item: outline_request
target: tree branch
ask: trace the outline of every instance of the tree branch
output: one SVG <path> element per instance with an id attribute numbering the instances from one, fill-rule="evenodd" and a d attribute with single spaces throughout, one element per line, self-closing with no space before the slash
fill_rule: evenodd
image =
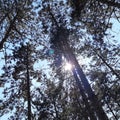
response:
<path id="1" fill-rule="evenodd" d="M 10 23 L 9 27 L 5 34 L 5 35 L 1 41 L 0 44 L 0 51 L 3 47 L 3 44 L 7 41 L 7 37 L 8 38 L 11 31 L 15 22 L 17 18 L 17 13 L 16 15 Z"/>
<path id="2" fill-rule="evenodd" d="M 120 8 L 120 3 L 112 1 L 104 0 L 97 0 L 100 2 L 109 6 L 113 7 Z"/>

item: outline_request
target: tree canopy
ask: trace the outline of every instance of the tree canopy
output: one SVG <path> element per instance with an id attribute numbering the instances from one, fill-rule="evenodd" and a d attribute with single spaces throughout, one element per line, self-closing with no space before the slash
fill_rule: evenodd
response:
<path id="1" fill-rule="evenodd" d="M 5 118 L 11 120 L 15 119 L 24 120 L 26 119 L 31 120 L 96 120 L 119 120 L 120 118 L 120 65 L 120 42 L 118 37 L 120 30 L 118 26 L 120 26 L 120 4 L 119 0 L 45 0 L 5 0 L 1 0 L 0 3 L 0 58 L 1 62 L 0 63 L 0 92 L 2 96 L 0 99 L 0 118 L 3 119 Z M 71 64 L 71 68 L 67 71 L 65 68 L 66 63 Z"/>

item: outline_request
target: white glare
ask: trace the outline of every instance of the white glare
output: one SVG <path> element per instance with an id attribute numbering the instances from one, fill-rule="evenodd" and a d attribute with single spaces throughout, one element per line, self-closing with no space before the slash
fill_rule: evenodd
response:
<path id="1" fill-rule="evenodd" d="M 72 65 L 70 63 L 66 63 L 64 67 L 65 67 L 65 70 L 71 70 L 72 69 Z"/>

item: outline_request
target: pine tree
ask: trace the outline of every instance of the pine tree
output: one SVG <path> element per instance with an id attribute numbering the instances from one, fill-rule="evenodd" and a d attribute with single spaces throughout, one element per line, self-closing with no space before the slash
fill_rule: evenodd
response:
<path id="1" fill-rule="evenodd" d="M 0 51 L 4 46 L 4 45 L 6 42 L 11 43 L 9 42 L 16 43 L 16 41 L 21 40 L 22 42 L 23 38 L 22 40 L 20 39 L 24 37 L 22 36 L 26 36 L 27 32 L 26 32 L 25 28 L 27 28 L 28 24 L 26 26 L 26 22 L 29 23 L 32 18 L 31 10 L 32 8 L 32 1 L 25 1 L 21 0 L 23 1 L 13 0 L 8 0 L 4 1 L 0 1 L 0 14 L 1 12 L 0 17 L 1 15 L 0 22 L 0 35 L 1 33 L 0 40 Z"/>
<path id="2" fill-rule="evenodd" d="M 73 30 L 69 30 L 71 31 L 65 29 L 66 26 L 65 25 L 71 24 L 67 23 L 66 24 L 63 22 L 65 18 L 69 13 L 66 12 L 66 15 L 60 14 L 61 11 L 59 11 L 60 7 L 59 7 L 55 1 L 51 4 L 48 4 L 51 2 L 46 2 L 46 6 L 45 7 L 43 2 L 43 6 L 44 6 L 42 10 L 47 9 L 45 10 L 50 12 L 46 13 L 49 15 L 48 20 L 49 20 L 53 23 L 51 24 L 55 27 L 50 28 L 52 29 L 52 35 L 53 35 L 51 39 L 52 48 L 54 48 L 56 53 L 55 62 L 57 58 L 59 59 L 61 55 L 64 54 L 68 61 L 72 60 L 72 61 L 76 68 L 75 68 L 76 70 L 72 72 L 75 72 L 77 74 L 78 78 L 82 80 L 82 77 L 85 78 L 82 82 L 84 89 L 88 95 L 88 99 L 91 99 L 91 103 L 90 103 L 93 108 L 93 109 L 99 118 L 99 119 L 103 119 L 103 115 L 104 117 L 104 119 L 108 119 L 105 114 L 101 105 L 99 105 L 99 103 L 95 94 L 91 88 L 91 87 L 86 79 L 85 75 L 83 73 L 81 68 L 80 68 L 78 63 L 75 57 L 72 53 L 73 52 L 69 46 L 70 44 L 66 43 L 71 41 L 67 40 L 68 36 L 69 36 L 68 33 Z M 78 28 L 78 30 L 81 26 L 87 28 L 87 33 L 92 36 L 95 41 L 98 48 L 104 43 L 104 36 L 106 35 L 106 31 L 109 27 L 109 20 L 107 23 L 106 20 L 110 17 L 112 17 L 112 14 L 114 11 L 111 6 L 106 6 L 106 4 L 101 3 L 97 1 L 95 2 L 94 0 L 93 4 L 94 3 L 92 7 L 92 5 L 87 3 L 88 1 L 83 5 L 85 5 L 81 11 L 78 11 L 82 13 L 77 16 L 78 17 L 80 18 L 74 21 L 72 21 L 72 25 Z M 56 12 L 55 12 L 53 7 L 50 7 L 56 5 L 56 11 L 58 10 L 59 17 L 58 17 Z M 80 23 L 81 22 L 85 25 L 77 24 L 75 25 L 76 21 Z M 97 103 L 99 107 L 97 110 L 95 105 L 97 105 Z M 92 11 L 87 13 L 88 9 Z M 76 11 L 78 8 L 74 10 L 77 14 L 77 11 Z M 89 97 L 93 95 L 93 99 Z M 72 15 L 73 20 L 74 20 L 74 17 Z M 96 20 L 94 17 L 94 16 L 97 18 Z M 90 24 L 86 24 L 88 23 L 88 20 Z M 46 32 L 47 30 L 45 26 Z M 64 5 L 65 3 L 61 4 Z M 99 7 L 95 7 L 98 6 L 99 4 Z M 74 7 L 79 7 L 77 6 L 76 6 Z M 89 9 L 85 8 L 88 7 L 88 8 Z M 64 37 L 64 38 L 62 37 L 63 35 Z M 106 64 L 107 66 L 109 65 L 107 64 Z M 97 13 L 95 12 L 98 11 Z M 62 18 L 63 20 L 60 19 Z M 80 34 L 79 36 L 81 37 Z M 50 25 L 49 27 L 51 27 Z M 99 17 L 96 17 L 97 16 Z M 88 18 L 90 19 L 87 19 Z M 61 53 L 62 51 L 62 54 Z"/>
<path id="3" fill-rule="evenodd" d="M 14 110 L 15 114 L 9 119 L 20 119 L 30 117 L 27 119 L 57 119 L 61 120 L 68 119 L 95 120 L 112 119 L 119 120 L 119 106 L 120 108 L 119 99 L 120 99 L 119 92 L 119 63 L 119 44 L 113 41 L 113 39 L 117 39 L 111 34 L 113 19 L 119 22 L 119 1 L 105 0 L 77 0 L 79 1 L 71 0 L 53 0 L 33 1 L 28 2 L 24 1 L 15 1 L 1 1 L 1 11 L 0 20 L 1 33 L 0 48 L 3 51 L 3 44 L 7 50 L 7 54 L 14 50 L 14 57 L 13 54 L 5 56 L 5 63 L 7 63 L 3 69 L 4 72 L 0 79 L 2 80 L 0 84 L 5 85 L 4 95 L 6 96 L 2 102 L 2 108 L 1 116 L 5 113 L 9 113 Z M 42 72 L 42 70 L 34 71 L 33 67 L 36 60 L 39 61 L 44 61 L 48 63 L 51 74 Z M 71 72 L 64 72 L 64 62 L 68 62 L 72 64 Z M 85 65 L 81 65 L 79 59 L 81 55 L 84 58 L 89 58 L 88 62 L 84 59 L 86 61 Z M 38 79 L 39 83 L 39 87 L 34 87 L 31 81 Z M 24 46 L 26 40 L 30 45 Z M 105 39 L 109 37 L 109 40 Z M 40 62 L 36 63 L 40 65 Z M 21 106 L 18 105 L 19 102 Z"/>
<path id="4" fill-rule="evenodd" d="M 3 93 L 6 99 L 5 100 L 3 103 L 4 112 L 7 112 L 7 109 L 13 111 L 15 108 L 15 112 L 13 118 L 22 119 L 23 115 L 26 119 L 28 115 L 28 120 L 29 120 L 32 118 L 31 103 L 31 98 L 32 94 L 31 93 L 31 89 L 32 83 L 31 82 L 35 73 L 34 69 L 33 68 L 33 64 L 35 61 L 35 60 L 34 56 L 30 56 L 32 55 L 32 50 L 34 50 L 34 47 L 28 44 L 29 45 L 23 45 L 17 48 L 13 51 L 13 56 L 12 56 L 6 61 L 9 62 L 14 62 L 15 65 L 10 66 L 12 65 L 6 66 L 4 69 L 6 73 L 8 69 L 8 74 L 3 74 L 3 81 L 5 81 L 9 83 L 9 84 L 8 88 L 7 86 Z"/>

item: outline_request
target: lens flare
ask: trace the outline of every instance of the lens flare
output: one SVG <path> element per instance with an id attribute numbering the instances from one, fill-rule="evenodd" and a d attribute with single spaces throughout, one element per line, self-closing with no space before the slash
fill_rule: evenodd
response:
<path id="1" fill-rule="evenodd" d="M 72 68 L 72 64 L 68 63 L 66 63 L 64 67 L 66 71 L 73 69 Z"/>

